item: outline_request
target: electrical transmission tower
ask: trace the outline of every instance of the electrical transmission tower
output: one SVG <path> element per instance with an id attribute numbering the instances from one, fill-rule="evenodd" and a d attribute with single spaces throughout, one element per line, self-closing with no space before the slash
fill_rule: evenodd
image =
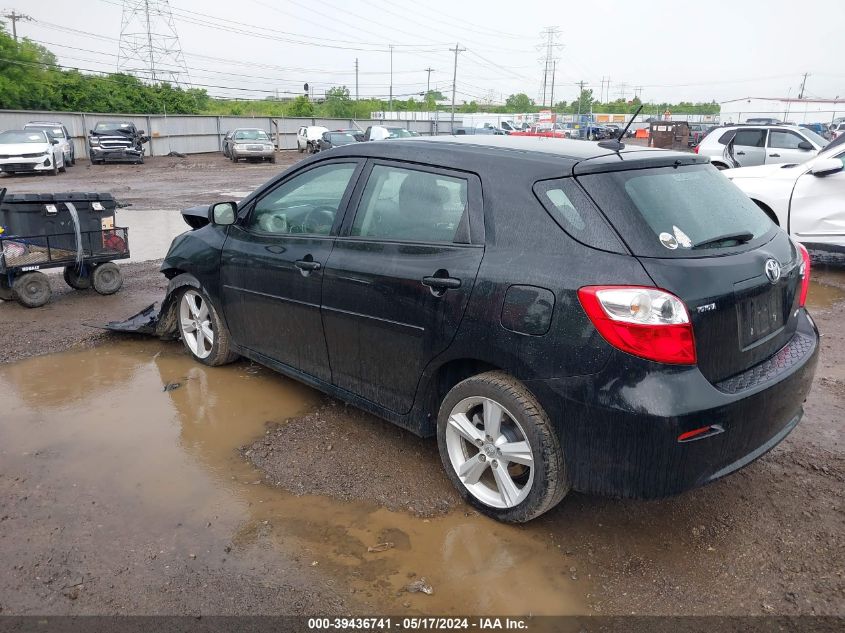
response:
<path id="1" fill-rule="evenodd" d="M 538 46 L 544 51 L 544 55 L 541 59 L 544 65 L 543 78 L 543 88 L 542 105 L 546 106 L 546 98 L 549 85 L 553 85 L 556 66 L 556 53 L 563 45 L 558 42 L 560 35 L 560 31 L 559 27 L 554 26 L 547 27 L 540 33 L 544 41 Z M 555 105 L 552 102 L 551 106 Z"/>
<path id="2" fill-rule="evenodd" d="M 138 76 L 152 83 L 156 83 L 164 81 L 184 87 L 189 87 L 191 82 L 188 70 L 175 26 L 168 0 L 123 0 L 117 71 Z"/>

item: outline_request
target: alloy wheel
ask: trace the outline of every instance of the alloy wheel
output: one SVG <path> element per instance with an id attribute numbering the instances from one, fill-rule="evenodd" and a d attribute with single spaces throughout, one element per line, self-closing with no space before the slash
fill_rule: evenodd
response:
<path id="1" fill-rule="evenodd" d="M 205 299 L 196 290 L 187 290 L 183 295 L 180 302 L 180 328 L 181 334 L 190 351 L 197 357 L 202 359 L 206 358 L 211 354 L 214 343 L 215 334 L 208 305 Z"/>
<path id="2" fill-rule="evenodd" d="M 501 404 L 487 397 L 473 396 L 458 402 L 449 414 L 445 437 L 447 450 L 451 464 L 466 489 L 481 502 L 494 508 L 511 508 L 520 504 L 528 497 L 533 483 L 534 465 L 533 453 L 525 432 L 515 418 Z"/>

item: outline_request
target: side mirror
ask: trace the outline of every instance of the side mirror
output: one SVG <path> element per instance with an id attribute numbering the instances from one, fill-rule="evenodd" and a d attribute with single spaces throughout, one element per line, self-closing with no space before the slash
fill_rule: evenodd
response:
<path id="1" fill-rule="evenodd" d="M 234 224 L 237 217 L 237 203 L 233 201 L 228 202 L 220 202 L 211 205 L 209 209 L 209 220 L 212 224 L 225 226 Z"/>
<path id="2" fill-rule="evenodd" d="M 140 130 L 139 129 L 138 134 L 143 135 L 145 134 L 145 131 L 144 130 Z"/>
<path id="3" fill-rule="evenodd" d="M 52 138 L 51 140 L 51 144 L 54 145 L 58 145 L 60 141 L 58 139 Z"/>
<path id="4" fill-rule="evenodd" d="M 843 171 L 844 166 L 842 160 L 835 158 L 827 158 L 816 161 L 810 172 L 815 176 L 822 177 Z"/>
<path id="5" fill-rule="evenodd" d="M 89 133 L 90 135 L 94 135 L 94 130 L 92 129 L 93 130 L 89 130 Z"/>
<path id="6" fill-rule="evenodd" d="M 797 148 L 803 150 L 807 151 L 815 149 L 813 145 L 810 142 L 806 141 L 802 141 L 798 144 Z"/>

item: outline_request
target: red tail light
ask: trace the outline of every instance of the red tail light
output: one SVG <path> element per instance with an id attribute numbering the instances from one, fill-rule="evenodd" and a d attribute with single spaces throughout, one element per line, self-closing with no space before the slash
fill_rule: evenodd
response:
<path id="1" fill-rule="evenodd" d="M 693 151 L 696 154 L 700 153 L 699 152 L 700 142 L 694 146 Z"/>
<path id="2" fill-rule="evenodd" d="M 803 260 L 800 269 L 800 273 L 802 278 L 799 299 L 799 306 L 804 308 L 809 288 L 810 276 L 810 258 L 807 250 L 801 243 L 796 243 L 799 249 Z"/>
<path id="3" fill-rule="evenodd" d="M 680 299 L 669 293 L 655 288 L 632 286 L 589 286 L 579 289 L 578 294 L 581 304 L 594 326 L 608 343 L 625 352 L 646 359 L 669 364 L 695 364 L 697 359 L 692 328 L 686 307 Z"/>

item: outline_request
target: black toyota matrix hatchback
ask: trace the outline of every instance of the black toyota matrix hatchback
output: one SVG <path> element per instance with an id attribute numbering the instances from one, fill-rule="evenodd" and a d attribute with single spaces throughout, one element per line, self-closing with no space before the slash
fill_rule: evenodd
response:
<path id="1" fill-rule="evenodd" d="M 609 150 L 594 143 L 525 137 L 476 136 L 361 143 L 337 148 L 299 163 L 238 203 L 224 202 L 183 212 L 193 230 L 175 238 L 161 270 L 171 281 L 157 330 L 180 337 L 196 360 L 214 366 L 245 356 L 424 436 L 436 435 L 445 471 L 463 496 L 482 511 L 504 521 L 526 521 L 554 507 L 569 490 L 641 498 L 669 495 L 711 481 L 746 465 L 779 443 L 798 424 L 815 369 L 819 335 L 804 306 L 810 274 L 808 254 L 701 156 L 640 148 Z"/>

